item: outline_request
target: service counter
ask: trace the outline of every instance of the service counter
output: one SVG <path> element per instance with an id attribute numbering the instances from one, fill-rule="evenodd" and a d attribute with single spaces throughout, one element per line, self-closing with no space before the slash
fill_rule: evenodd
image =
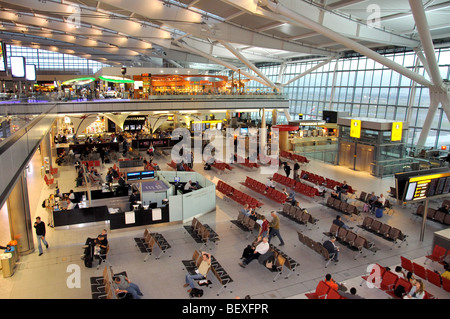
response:
<path id="1" fill-rule="evenodd" d="M 158 208 L 138 209 L 134 211 L 121 212 L 117 212 L 109 214 L 110 228 L 111 230 L 140 226 L 150 225 L 162 223 L 166 223 L 170 221 L 169 214 L 169 207 L 167 206 Z"/>
<path id="2" fill-rule="evenodd" d="M 109 220 L 109 212 L 107 206 L 97 206 L 95 207 L 81 208 L 77 208 L 70 210 L 53 211 L 53 215 L 54 225 L 55 227 L 75 225 L 80 224 L 100 222 L 104 222 Z"/>

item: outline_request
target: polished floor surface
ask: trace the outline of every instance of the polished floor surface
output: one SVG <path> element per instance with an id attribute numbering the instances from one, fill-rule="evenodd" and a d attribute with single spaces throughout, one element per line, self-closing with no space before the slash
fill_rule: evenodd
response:
<path id="1" fill-rule="evenodd" d="M 342 246 L 338 265 L 330 264 L 326 269 L 324 260 L 315 252 L 300 243 L 297 236 L 297 229 L 318 242 L 324 239 L 323 232 L 328 231 L 337 212 L 323 205 L 323 199 L 312 199 L 299 195 L 295 197 L 318 221 L 317 225 L 305 227 L 280 215 L 282 237 L 286 244 L 281 249 L 300 264 L 296 271 L 285 278 L 286 273 L 273 282 L 274 274 L 255 261 L 243 269 L 238 265 L 242 251 L 253 239 L 230 222 L 237 217 L 239 205 L 217 193 L 216 210 L 199 217 L 200 222 L 209 224 L 221 238 L 217 245 L 208 248 L 233 279 L 227 290 L 217 296 L 220 286 L 213 277 L 211 287 L 205 289 L 204 298 L 234 298 L 249 295 L 254 299 L 305 299 L 305 293 L 314 290 L 318 282 L 329 272 L 337 281 L 346 283 L 347 287 L 356 287 L 360 295 L 368 299 L 386 299 L 389 295 L 377 289 L 372 289 L 361 283 L 361 276 L 367 274 L 367 266 L 376 263 L 391 267 L 400 264 L 400 256 L 404 256 L 420 264 L 424 264 L 426 255 L 431 251 L 434 232 L 444 229 L 443 225 L 427 220 L 424 241 L 419 240 L 421 220 L 412 216 L 415 206 L 400 207 L 396 205 L 393 213 L 384 215 L 380 220 L 398 228 L 408 235 L 407 241 L 400 248 L 385 240 L 366 232 L 365 236 L 376 244 L 379 250 L 375 255 L 365 250 L 366 255 L 354 260 L 355 252 Z M 103 268 L 85 268 L 80 256 L 86 238 L 96 236 L 103 228 L 107 228 L 110 247 L 108 261 L 115 272 L 126 271 L 131 281 L 139 285 L 146 299 L 189 299 L 188 293 L 183 286 L 186 274 L 181 261 L 189 258 L 199 246 L 179 223 L 148 228 L 163 234 L 173 248 L 158 260 L 151 256 L 144 262 L 144 255 L 135 246 L 134 237 L 142 236 L 144 229 L 110 231 L 107 224 L 86 225 L 57 229 L 48 228 L 47 239 L 50 248 L 39 257 L 35 238 L 36 251 L 20 258 L 13 276 L 6 278 L 0 277 L 0 299 L 28 298 L 57 299 L 92 299 L 89 277 L 101 275 Z M 368 174 L 312 160 L 306 170 L 340 181 L 345 180 L 356 189 L 359 196 L 360 191 L 384 193 L 393 185 L 393 178 L 378 179 Z M 194 168 L 214 182 L 220 179 L 252 195 L 264 203 L 259 212 L 268 216 L 272 210 L 282 210 L 280 205 L 240 185 L 247 175 L 264 183 L 269 175 L 237 166 L 232 172 L 220 174 L 213 171 L 203 171 L 201 164 L 195 164 Z M 47 214 L 40 204 L 54 190 L 45 185 L 41 176 L 41 158 L 38 152 L 32 159 L 27 175 L 32 219 L 39 214 L 46 222 Z M 75 187 L 75 168 L 62 165 L 56 178 L 62 191 L 67 192 Z M 450 294 L 426 281 L 426 290 L 441 299 L 448 299 Z M 359 232 L 364 232 L 357 227 L 366 213 L 354 220 L 343 216 L 345 222 Z M 7 240 L 9 230 L 5 228 L 6 213 L 2 212 L 1 240 Z M 173 170 L 166 165 L 169 159 L 161 157 L 156 159 L 162 170 Z M 442 266 L 428 261 L 425 267 L 442 272 Z M 73 287 L 75 273 L 79 274 L 79 286 Z M 103 175 L 110 165 L 100 167 Z M 438 207 L 441 202 L 433 202 L 429 205 Z M 275 237 L 272 242 L 276 246 L 280 243 Z"/>

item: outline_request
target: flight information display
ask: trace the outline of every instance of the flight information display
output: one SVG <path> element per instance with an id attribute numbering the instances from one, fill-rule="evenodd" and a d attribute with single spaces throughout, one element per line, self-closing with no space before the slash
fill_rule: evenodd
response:
<path id="1" fill-rule="evenodd" d="M 418 176 L 409 178 L 406 189 L 404 201 L 408 201 L 421 200 L 440 195 L 448 194 L 450 189 L 450 172 L 446 173 L 434 174 L 430 175 Z"/>

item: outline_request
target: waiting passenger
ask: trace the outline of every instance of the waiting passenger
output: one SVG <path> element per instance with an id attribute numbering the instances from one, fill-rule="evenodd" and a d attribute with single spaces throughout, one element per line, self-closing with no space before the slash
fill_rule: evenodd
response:
<path id="1" fill-rule="evenodd" d="M 190 289 L 187 291 L 190 292 L 195 286 L 194 280 L 199 280 L 206 279 L 206 278 L 211 266 L 211 254 L 210 254 L 206 252 L 202 252 L 202 260 L 196 272 L 196 274 L 186 274 L 184 287 L 186 287 L 190 286 Z"/>
<path id="2" fill-rule="evenodd" d="M 249 263 L 255 259 L 258 259 L 258 257 L 268 252 L 270 246 L 268 242 L 268 238 L 266 237 L 264 237 L 260 243 L 256 246 L 252 254 L 245 259 L 242 263 L 239 263 L 239 265 L 243 268 L 245 268 Z"/>
<path id="3" fill-rule="evenodd" d="M 339 215 L 337 215 L 335 219 L 334 221 L 333 219 L 333 224 L 337 225 L 338 226 L 348 230 L 349 229 L 353 229 L 353 227 L 350 227 L 344 223 L 341 219 L 341 216 Z"/>
<path id="4" fill-rule="evenodd" d="M 424 299 L 425 295 L 425 290 L 423 281 L 419 279 L 417 279 L 415 285 L 413 286 L 408 294 L 404 296 L 404 299 Z"/>
<path id="5" fill-rule="evenodd" d="M 326 274 L 324 282 L 331 288 L 337 291 L 347 291 L 347 288 L 344 283 L 339 283 L 334 280 L 331 275 L 332 274 Z"/>
<path id="6" fill-rule="evenodd" d="M 339 247 L 335 245 L 336 238 L 337 237 L 333 236 L 328 240 L 327 240 L 323 243 L 323 247 L 327 250 L 331 257 L 333 255 L 333 261 L 338 262 Z"/>

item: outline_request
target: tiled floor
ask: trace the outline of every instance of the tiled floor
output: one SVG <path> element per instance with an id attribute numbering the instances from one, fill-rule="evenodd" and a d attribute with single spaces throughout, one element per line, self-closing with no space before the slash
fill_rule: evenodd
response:
<path id="1" fill-rule="evenodd" d="M 428 221 L 424 241 L 419 240 L 421 220 L 412 218 L 413 207 L 395 207 L 395 214 L 382 216 L 382 221 L 397 227 L 408 235 L 408 245 L 391 249 L 392 244 L 369 233 L 364 233 L 368 239 L 374 241 L 380 250 L 374 255 L 368 252 L 367 257 L 354 260 L 355 252 L 342 247 L 340 255 L 340 261 L 337 265 L 331 264 L 326 270 L 324 260 L 316 253 L 299 242 L 297 235 L 298 229 L 316 241 L 322 241 L 324 237 L 322 233 L 328 230 L 337 213 L 321 204 L 323 199 L 310 199 L 297 194 L 297 200 L 319 221 L 316 227 L 306 228 L 280 215 L 281 232 L 286 244 L 282 250 L 301 264 L 298 269 L 286 279 L 282 276 L 273 283 L 274 274 L 255 262 L 243 269 L 238 265 L 241 252 L 253 238 L 246 239 L 246 234 L 229 221 L 236 218 L 240 206 L 217 193 L 217 207 L 215 211 L 199 217 L 200 222 L 209 224 L 220 235 L 220 242 L 210 250 L 234 280 L 228 290 L 216 296 L 219 286 L 213 277 L 211 288 L 206 288 L 204 298 L 232 298 L 249 295 L 253 298 L 270 299 L 278 298 L 305 299 L 304 293 L 314 290 L 319 280 L 323 279 L 326 273 L 331 273 L 336 280 L 357 288 L 360 295 L 370 299 L 387 299 L 387 294 L 360 284 L 368 265 L 375 263 L 391 267 L 400 263 L 401 255 L 423 264 L 425 260 L 424 256 L 430 251 L 434 232 L 443 229 L 442 225 Z M 111 249 L 108 259 L 115 272 L 126 271 L 130 279 L 139 285 L 146 299 L 188 299 L 188 294 L 183 286 L 185 274 L 181 260 L 188 259 L 199 246 L 185 231 L 182 224 L 159 226 L 151 229 L 163 234 L 171 245 L 170 256 L 164 254 L 158 261 L 151 255 L 145 263 L 144 256 L 134 245 L 134 238 L 143 234 L 144 229 L 111 231 L 105 223 L 60 229 L 48 229 L 47 239 L 50 246 L 41 257 L 37 252 L 21 257 L 14 275 L 8 278 L 0 278 L 0 298 L 6 299 L 23 298 L 64 299 L 91 299 L 89 277 L 101 275 L 102 269 L 86 268 L 80 258 L 82 251 L 81 247 L 87 237 L 94 237 L 106 226 Z M 337 180 L 345 180 L 359 191 L 372 191 L 385 193 L 393 183 L 393 178 L 378 179 L 366 174 L 312 160 L 306 170 Z M 257 170 L 251 171 L 237 166 L 231 173 L 220 175 L 212 171 L 204 171 L 199 163 L 193 167 L 215 182 L 219 178 L 265 202 L 260 212 L 268 216 L 271 210 L 280 210 L 281 206 L 239 185 L 249 176 L 265 183 L 268 176 L 259 174 Z M 52 190 L 45 186 L 40 175 L 40 155 L 36 154 L 32 160 L 28 180 L 32 218 L 40 214 L 46 222 L 46 213 L 39 204 Z M 75 171 L 73 167 L 62 166 L 57 179 L 61 190 L 67 192 L 74 187 Z M 426 289 L 438 298 L 449 298 L 450 294 L 426 281 Z M 72 283 L 73 266 L 80 271 L 80 287 L 70 288 L 67 282 Z M 355 228 L 363 219 L 351 220 L 343 216 L 344 221 Z M 169 158 L 157 158 L 162 170 L 172 170 L 165 165 Z M 428 262 L 427 267 L 441 271 L 442 266 Z M 271 243 L 277 245 L 279 240 L 275 237 Z M 6 229 L 0 229 L 4 240 Z"/>

